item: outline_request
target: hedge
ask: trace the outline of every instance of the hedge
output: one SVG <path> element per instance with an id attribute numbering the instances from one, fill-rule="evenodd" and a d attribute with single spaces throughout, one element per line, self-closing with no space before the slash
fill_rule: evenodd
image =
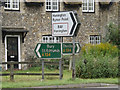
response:
<path id="1" fill-rule="evenodd" d="M 118 50 L 117 46 L 109 44 L 110 43 L 102 43 L 98 45 L 94 45 L 88 44 L 83 47 L 82 46 L 81 54 L 78 58 L 78 59 L 76 63 L 76 76 L 80 78 L 105 78 L 114 77 L 118 77 Z"/>

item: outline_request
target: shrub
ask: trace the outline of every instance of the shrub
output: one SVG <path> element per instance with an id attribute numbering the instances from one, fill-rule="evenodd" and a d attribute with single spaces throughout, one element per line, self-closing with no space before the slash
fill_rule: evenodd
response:
<path id="1" fill-rule="evenodd" d="M 91 54 L 95 57 L 101 55 L 105 56 L 107 54 L 112 55 L 110 56 L 114 57 L 118 56 L 118 49 L 116 45 L 108 44 L 110 43 L 103 43 L 95 45 L 89 44 L 88 44 L 81 48 L 83 49 L 81 50 L 83 55 L 86 55 Z"/>
<path id="2" fill-rule="evenodd" d="M 120 30 L 118 29 L 119 27 L 112 23 L 110 23 L 107 27 L 107 31 L 106 36 L 104 41 L 103 39 L 103 41 L 111 43 L 116 45 L 120 45 L 120 41 L 119 43 L 120 37 Z"/>
<path id="3" fill-rule="evenodd" d="M 82 78 L 101 78 L 116 77 L 118 76 L 118 48 L 115 46 L 108 43 L 102 43 L 98 45 L 94 45 L 88 44 L 83 47 L 82 46 L 81 54 L 82 54 L 79 59 L 80 60 L 76 60 L 78 61 L 76 64 L 76 76 Z"/>

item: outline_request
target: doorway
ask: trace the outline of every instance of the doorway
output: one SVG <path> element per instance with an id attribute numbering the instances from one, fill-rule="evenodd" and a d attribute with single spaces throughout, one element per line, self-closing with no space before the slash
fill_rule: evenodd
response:
<path id="1" fill-rule="evenodd" d="M 6 62 L 12 61 L 19 62 L 20 62 L 20 36 L 18 35 L 6 35 L 5 42 L 5 52 Z M 20 65 L 16 64 L 14 65 L 14 69 L 21 69 Z M 10 69 L 10 65 L 6 65 L 6 71 L 9 67 Z"/>

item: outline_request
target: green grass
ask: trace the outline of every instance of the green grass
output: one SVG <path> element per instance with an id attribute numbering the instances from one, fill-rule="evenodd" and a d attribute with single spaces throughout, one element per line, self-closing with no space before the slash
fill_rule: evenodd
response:
<path id="1" fill-rule="evenodd" d="M 35 87 L 44 86 L 49 85 L 47 86 L 52 85 L 59 85 L 72 84 L 76 84 L 91 83 L 105 83 L 114 84 L 118 84 L 118 78 L 107 78 L 91 79 L 85 79 L 77 78 L 74 80 L 72 80 L 72 75 L 71 71 L 64 70 L 63 75 L 63 79 L 61 80 L 59 80 L 59 76 L 45 76 L 45 78 L 42 82 L 41 76 L 24 76 L 18 75 L 20 76 L 15 76 L 15 78 L 14 82 L 12 82 L 10 81 L 10 77 L 8 76 L 3 76 L 2 79 L 2 88 L 15 88 L 30 87 Z M 58 73 L 59 71 L 58 70 L 54 71 L 54 72 Z M 50 72 L 49 70 L 44 72 L 46 73 L 47 72 L 48 74 L 48 71 Z M 21 72 L 23 72 L 22 70 Z M 53 70 L 52 71 L 53 73 Z"/>

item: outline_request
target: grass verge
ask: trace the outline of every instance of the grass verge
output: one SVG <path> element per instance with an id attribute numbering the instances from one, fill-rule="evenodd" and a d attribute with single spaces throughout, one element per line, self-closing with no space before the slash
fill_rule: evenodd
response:
<path id="1" fill-rule="evenodd" d="M 85 79 L 77 78 L 74 80 L 72 80 L 72 72 L 70 71 L 64 70 L 63 77 L 63 79 L 61 80 L 59 80 L 59 76 L 45 76 L 44 82 L 43 80 L 42 82 L 41 76 L 24 76 L 18 75 L 20 76 L 15 76 L 15 78 L 14 82 L 12 82 L 10 81 L 10 77 L 8 76 L 3 76 L 2 79 L 2 88 L 16 88 L 31 87 L 35 87 L 44 86 L 55 85 L 59 85 L 74 84 L 78 84 L 93 83 L 105 83 L 114 84 L 118 84 L 118 78 L 107 78 L 91 79 Z M 56 73 L 58 72 L 60 71 L 56 71 Z"/>

